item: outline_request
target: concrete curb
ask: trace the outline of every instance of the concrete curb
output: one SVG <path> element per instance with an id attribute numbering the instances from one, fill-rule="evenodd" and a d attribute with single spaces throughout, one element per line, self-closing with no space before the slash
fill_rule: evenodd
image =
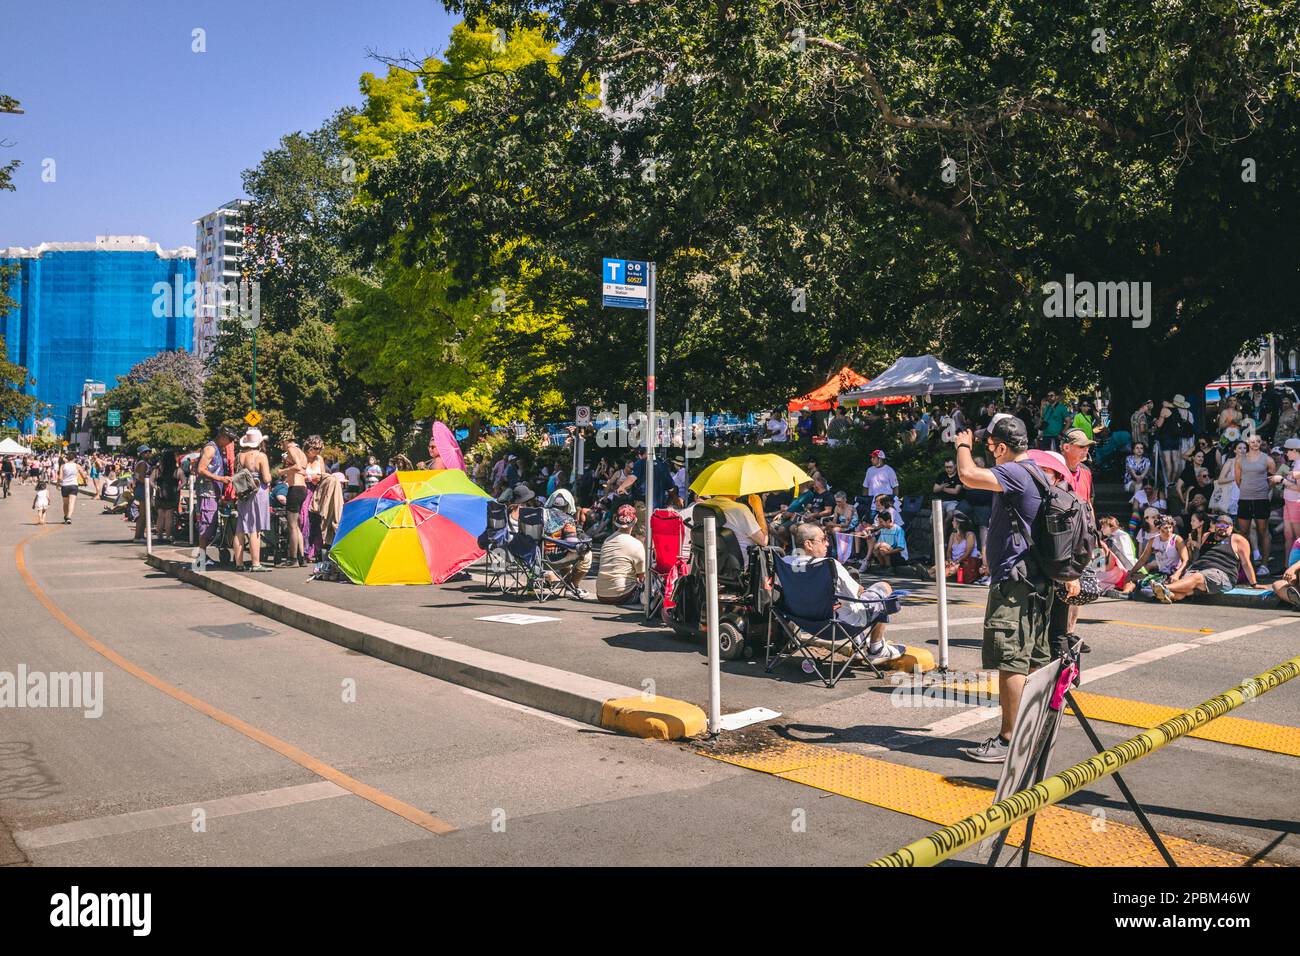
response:
<path id="1" fill-rule="evenodd" d="M 148 565 L 271 619 L 364 654 L 477 691 L 599 727 L 655 739 L 679 739 L 702 733 L 707 719 L 699 706 L 669 698 L 642 695 L 637 689 L 471 647 L 405 627 L 381 621 L 279 589 L 254 577 L 228 571 L 195 572 L 189 563 L 146 554 Z"/>

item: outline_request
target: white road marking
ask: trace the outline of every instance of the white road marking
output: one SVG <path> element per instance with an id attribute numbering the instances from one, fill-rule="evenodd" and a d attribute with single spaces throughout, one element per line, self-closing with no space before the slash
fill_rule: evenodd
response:
<path id="1" fill-rule="evenodd" d="M 89 819 L 23 831 L 13 831 L 13 838 L 20 848 L 29 850 L 171 826 L 192 825 L 194 809 L 202 809 L 208 819 L 289 806 L 347 795 L 348 791 L 329 781 L 322 780 L 306 784 L 105 817 Z"/>
<path id="2" fill-rule="evenodd" d="M 461 688 L 461 692 L 465 694 L 495 705 L 548 720 L 573 729 L 590 730 L 600 730 L 588 724 L 572 720 L 562 716 L 546 712 L 524 705 L 467 688 Z"/>
<path id="3" fill-rule="evenodd" d="M 938 628 L 937 620 L 923 623 L 912 623 L 896 624 L 891 622 L 888 626 L 888 634 L 903 630 L 914 630 L 931 629 L 937 632 Z M 983 617 L 954 618 L 948 621 L 949 627 L 972 624 L 983 624 Z"/>

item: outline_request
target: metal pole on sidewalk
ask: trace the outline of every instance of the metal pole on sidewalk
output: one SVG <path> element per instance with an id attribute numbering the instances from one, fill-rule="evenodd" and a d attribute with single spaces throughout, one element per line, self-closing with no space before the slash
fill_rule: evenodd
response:
<path id="1" fill-rule="evenodd" d="M 689 490 L 690 480 L 690 470 L 688 449 L 692 443 L 693 433 L 690 409 L 690 401 L 688 397 L 685 401 L 685 407 L 682 431 L 682 444 L 683 448 L 682 455 L 683 466 L 685 470 L 685 486 Z M 683 496 L 683 505 L 688 503 Z M 686 491 L 684 496 L 690 492 Z"/>
<path id="2" fill-rule="evenodd" d="M 932 518 L 937 594 L 940 658 L 938 670 L 943 673 L 948 670 L 949 657 L 948 652 L 948 615 L 946 601 L 946 551 L 944 537 L 944 526 L 943 503 L 938 497 L 932 501 Z"/>
<path id="3" fill-rule="evenodd" d="M 706 612 L 709 678 L 709 704 L 708 729 L 710 733 L 717 733 L 720 728 L 720 663 L 716 534 L 716 519 L 712 513 L 707 513 L 704 520 L 706 580 Z"/>
<path id="4" fill-rule="evenodd" d="M 151 480 L 146 476 L 144 480 L 144 500 L 143 504 L 145 516 L 145 536 L 146 550 L 149 555 L 152 555 L 152 519 L 151 496 Z"/>
<path id="5" fill-rule="evenodd" d="M 195 485 L 195 477 L 191 474 L 188 479 L 188 541 L 192 547 L 194 543 Z"/>
<path id="6" fill-rule="evenodd" d="M 648 266 L 648 334 L 646 388 L 647 393 L 646 456 L 644 475 L 646 496 L 645 501 L 645 548 L 647 569 L 653 568 L 653 546 L 650 529 L 654 500 L 654 474 L 656 429 L 655 412 L 655 332 L 656 310 L 656 263 L 650 262 Z M 646 587 L 643 594 L 645 619 L 649 619 L 651 615 L 650 587 Z"/>

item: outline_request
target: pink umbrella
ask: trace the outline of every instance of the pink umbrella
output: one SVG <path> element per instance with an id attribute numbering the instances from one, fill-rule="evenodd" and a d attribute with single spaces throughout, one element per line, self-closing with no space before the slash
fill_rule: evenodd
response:
<path id="1" fill-rule="evenodd" d="M 434 443 L 443 468 L 465 470 L 465 463 L 461 449 L 452 432 L 442 421 L 434 421 L 432 428 L 432 439 Z"/>
<path id="2" fill-rule="evenodd" d="M 1063 477 L 1069 478 L 1070 474 L 1067 463 L 1061 454 L 1057 452 L 1032 449 L 1028 452 L 1030 458 L 1043 469 L 1055 472 Z"/>

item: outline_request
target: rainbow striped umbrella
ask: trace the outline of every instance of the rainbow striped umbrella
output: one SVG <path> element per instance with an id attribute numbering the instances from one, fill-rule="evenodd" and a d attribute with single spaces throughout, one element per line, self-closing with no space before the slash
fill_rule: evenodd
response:
<path id="1" fill-rule="evenodd" d="M 489 495 L 471 481 L 459 468 L 423 471 L 397 471 L 345 504 L 329 556 L 354 584 L 418 584 L 441 583 L 483 555 L 476 541 L 485 528 Z"/>

